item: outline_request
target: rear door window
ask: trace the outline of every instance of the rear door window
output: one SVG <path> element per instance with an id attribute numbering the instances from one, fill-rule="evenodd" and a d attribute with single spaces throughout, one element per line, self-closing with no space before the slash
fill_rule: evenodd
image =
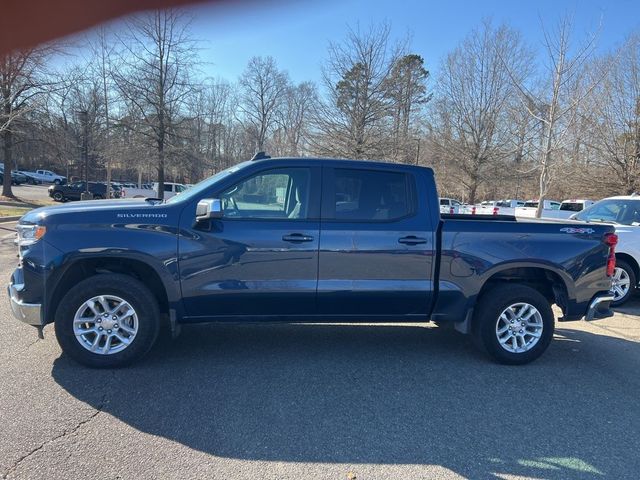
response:
<path id="1" fill-rule="evenodd" d="M 412 185 L 412 177 L 404 173 L 379 170 L 347 169 L 335 169 L 334 204 L 333 218 L 337 220 L 354 221 L 390 221 L 406 217 L 413 213 L 416 209 Z"/>

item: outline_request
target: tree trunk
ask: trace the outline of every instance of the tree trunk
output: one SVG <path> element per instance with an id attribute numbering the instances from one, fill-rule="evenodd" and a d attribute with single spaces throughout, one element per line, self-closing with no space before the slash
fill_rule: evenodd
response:
<path id="1" fill-rule="evenodd" d="M 539 180 L 539 192 L 540 192 L 538 200 L 538 204 L 535 215 L 535 218 L 541 218 L 543 211 L 545 198 L 546 196 L 547 184 L 546 180 L 547 168 L 546 162 L 542 165 L 542 169 Z"/>
<path id="2" fill-rule="evenodd" d="M 4 164 L 4 175 L 2 195 L 6 197 L 13 197 L 11 172 L 12 170 L 12 155 L 13 141 L 11 129 L 6 129 L 3 133 L 3 142 Z"/>
<path id="3" fill-rule="evenodd" d="M 468 202 L 472 205 L 476 203 L 476 199 L 478 184 L 478 179 L 476 176 L 472 176 L 471 180 L 471 184 L 469 188 L 469 198 Z"/>
<path id="4" fill-rule="evenodd" d="M 158 157 L 159 155 L 158 172 L 158 198 L 164 199 L 164 190 L 165 172 L 164 170 L 165 162 L 163 146 L 162 144 L 159 144 Z"/>
<path id="5" fill-rule="evenodd" d="M 111 169 L 111 162 L 109 159 L 107 162 L 107 180 L 106 178 L 107 187 L 106 198 L 111 198 L 111 178 L 112 174 Z"/>

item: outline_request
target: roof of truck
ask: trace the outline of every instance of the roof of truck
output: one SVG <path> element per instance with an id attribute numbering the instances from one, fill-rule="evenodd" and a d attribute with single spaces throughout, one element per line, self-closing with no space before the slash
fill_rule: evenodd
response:
<path id="1" fill-rule="evenodd" d="M 325 163 L 326 162 L 338 162 L 346 165 L 359 166 L 372 166 L 388 168 L 395 166 L 406 168 L 426 170 L 432 171 L 432 168 L 426 166 L 407 164 L 381 160 L 372 160 L 336 158 L 310 157 L 270 157 L 266 158 L 261 158 L 251 161 L 255 162 L 297 161 Z"/>

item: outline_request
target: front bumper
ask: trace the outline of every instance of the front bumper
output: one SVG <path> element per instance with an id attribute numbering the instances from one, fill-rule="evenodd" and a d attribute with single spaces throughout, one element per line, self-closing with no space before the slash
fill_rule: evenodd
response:
<path id="1" fill-rule="evenodd" d="M 42 308 L 41 304 L 37 304 L 25 303 L 19 299 L 18 293 L 24 288 L 24 284 L 13 284 L 13 283 L 8 286 L 8 293 L 13 314 L 19 320 L 30 325 L 40 327 L 42 326 Z"/>
<path id="2" fill-rule="evenodd" d="M 586 321 L 589 321 L 606 318 L 613 316 L 613 313 L 610 308 L 610 302 L 614 301 L 614 296 L 609 293 L 603 293 L 595 296 L 590 303 L 585 318 Z"/>

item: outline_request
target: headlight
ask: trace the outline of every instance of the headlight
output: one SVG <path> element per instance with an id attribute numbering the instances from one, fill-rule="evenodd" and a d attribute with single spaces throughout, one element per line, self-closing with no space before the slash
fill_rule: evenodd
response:
<path id="1" fill-rule="evenodd" d="M 39 225 L 17 225 L 16 229 L 17 231 L 17 237 L 16 242 L 19 247 L 31 245 L 35 243 L 46 234 L 46 227 Z"/>

